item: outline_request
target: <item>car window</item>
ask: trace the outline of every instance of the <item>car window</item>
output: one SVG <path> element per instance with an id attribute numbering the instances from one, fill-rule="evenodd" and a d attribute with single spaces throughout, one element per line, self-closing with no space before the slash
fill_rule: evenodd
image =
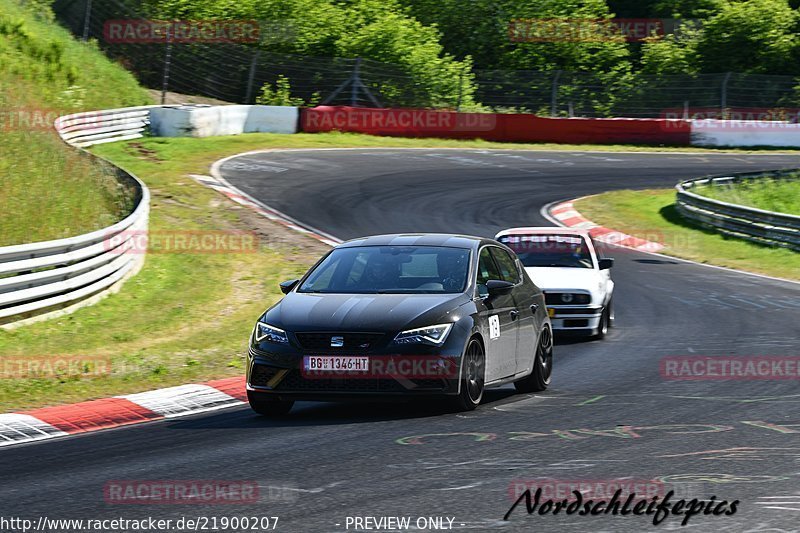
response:
<path id="1" fill-rule="evenodd" d="M 338 248 L 332 252 L 310 273 L 297 292 L 365 294 L 396 293 L 421 294 L 426 293 L 458 293 L 466 289 L 470 260 L 470 250 L 462 248 L 427 246 L 362 246 Z"/>
<path id="2" fill-rule="evenodd" d="M 485 247 L 480 251 L 477 278 L 477 284 L 485 286 L 486 282 L 491 279 L 499 280 L 502 279 L 500 272 L 492 257 L 489 247 Z"/>
<path id="3" fill-rule="evenodd" d="M 303 285 L 308 289 L 313 290 L 317 287 L 325 287 L 329 286 L 335 273 L 341 262 L 341 257 L 331 258 L 328 256 L 309 276 Z"/>
<path id="4" fill-rule="evenodd" d="M 522 234 L 502 235 L 497 240 L 512 249 L 525 267 L 558 267 L 581 268 L 594 268 L 588 244 L 582 236 L 576 235 L 559 234 L 554 232 L 553 234 L 536 234 L 526 235 Z"/>
<path id="5" fill-rule="evenodd" d="M 521 281 L 519 272 L 516 266 L 515 260 L 504 250 L 496 247 L 492 247 L 491 251 L 499 267 L 502 280 L 516 284 Z"/>

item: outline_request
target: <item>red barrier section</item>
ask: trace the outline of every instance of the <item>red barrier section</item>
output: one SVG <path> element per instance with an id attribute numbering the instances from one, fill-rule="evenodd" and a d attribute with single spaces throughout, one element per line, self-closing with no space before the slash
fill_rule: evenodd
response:
<path id="1" fill-rule="evenodd" d="M 479 138 L 492 141 L 612 144 L 645 144 L 690 145 L 691 122 L 682 120 L 613 118 L 608 119 L 566 118 L 546 118 L 528 114 L 457 113 L 453 112 L 412 109 L 379 109 L 321 106 L 301 110 L 301 127 L 304 132 L 326 132 L 331 131 L 356 132 L 374 135 L 412 137 Z"/>

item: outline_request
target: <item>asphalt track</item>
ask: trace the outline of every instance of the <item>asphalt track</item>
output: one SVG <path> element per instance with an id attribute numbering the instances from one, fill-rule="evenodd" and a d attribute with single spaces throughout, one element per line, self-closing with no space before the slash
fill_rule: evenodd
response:
<path id="1" fill-rule="evenodd" d="M 0 454 L 0 499 L 3 516 L 66 518 L 241 516 L 280 516 L 277 531 L 346 531 L 347 516 L 412 516 L 452 517 L 454 529 L 525 531 L 550 528 L 568 531 L 640 531 L 652 528 L 652 516 L 529 516 L 519 507 L 506 523 L 501 519 L 510 506 L 509 487 L 521 480 L 551 478 L 562 482 L 659 479 L 682 496 L 741 501 L 735 516 L 696 516 L 682 529 L 679 517 L 667 517 L 659 530 L 792 531 L 800 524 L 800 391 L 796 381 L 667 381 L 659 374 L 659 360 L 671 355 L 800 355 L 800 285 L 736 273 L 614 248 L 608 252 L 615 257 L 617 326 L 604 341 L 558 343 L 552 388 L 540 395 L 515 395 L 509 387 L 491 393 L 479 410 L 466 414 L 445 414 L 430 406 L 302 403 L 286 421 L 262 420 L 243 407 L 72 438 L 6 448 Z M 370 149 L 365 150 L 274 152 L 238 157 L 221 165 L 227 181 L 267 204 L 341 239 L 384 232 L 441 231 L 489 235 L 507 226 L 547 224 L 538 211 L 545 203 L 613 189 L 672 186 L 680 179 L 703 174 L 800 166 L 800 158 L 780 155 L 651 154 Z M 114 505 L 103 502 L 103 486 L 111 480 L 207 479 L 256 480 L 262 488 L 260 503 L 244 505 Z"/>

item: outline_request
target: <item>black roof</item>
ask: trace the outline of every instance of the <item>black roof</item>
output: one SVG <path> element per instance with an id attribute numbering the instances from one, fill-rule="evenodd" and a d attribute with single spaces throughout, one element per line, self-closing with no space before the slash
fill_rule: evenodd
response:
<path id="1" fill-rule="evenodd" d="M 417 233 L 415 234 L 391 234 L 365 237 L 349 240 L 337 246 L 340 247 L 369 246 L 442 246 L 473 249 L 485 243 L 497 243 L 491 239 L 474 236 L 451 234 L 425 233 Z"/>

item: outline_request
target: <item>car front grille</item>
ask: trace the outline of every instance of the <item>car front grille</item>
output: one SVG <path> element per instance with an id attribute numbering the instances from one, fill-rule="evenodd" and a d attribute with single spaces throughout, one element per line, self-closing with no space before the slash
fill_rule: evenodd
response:
<path id="1" fill-rule="evenodd" d="M 549 292 L 545 292 L 545 301 L 546 305 L 584 305 L 590 303 L 591 298 L 589 294 L 581 293 Z M 573 297 L 570 302 L 565 302 L 562 298 L 562 294 L 571 294 Z"/>
<path id="2" fill-rule="evenodd" d="M 303 332 L 295 334 L 299 343 L 303 349 L 311 351 L 321 351 L 330 352 L 332 348 L 336 350 L 348 351 L 348 353 L 359 352 L 364 352 L 373 349 L 381 344 L 385 337 L 385 333 L 319 332 Z M 342 337 L 343 342 L 341 346 L 332 346 L 332 337 Z"/>

